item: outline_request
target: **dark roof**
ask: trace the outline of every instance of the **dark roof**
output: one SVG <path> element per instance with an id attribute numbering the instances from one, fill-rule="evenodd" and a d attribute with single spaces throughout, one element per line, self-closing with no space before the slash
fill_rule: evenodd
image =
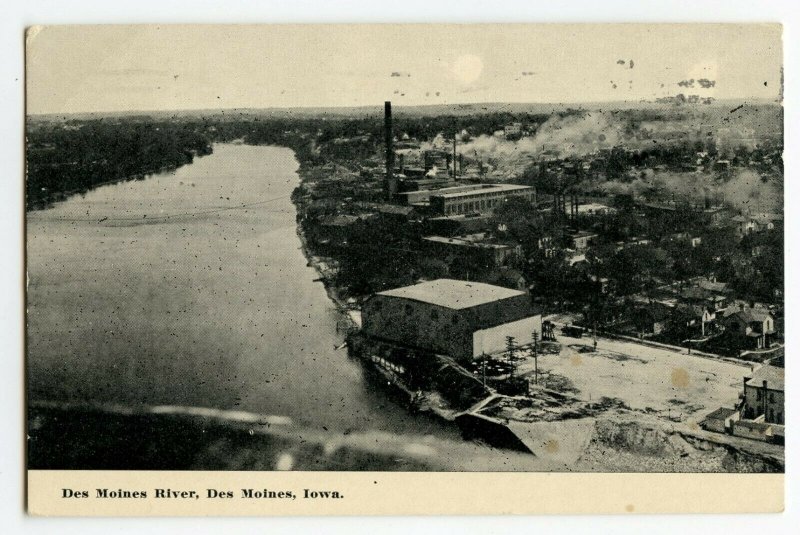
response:
<path id="1" fill-rule="evenodd" d="M 700 299 L 704 300 L 713 297 L 712 293 L 708 290 L 700 287 L 693 287 L 689 288 L 685 288 L 681 293 L 681 297 L 685 299 L 700 300 Z"/>
<path id="2" fill-rule="evenodd" d="M 728 284 L 723 282 L 716 282 L 708 280 L 702 280 L 698 283 L 698 287 L 704 290 L 717 293 L 724 293 L 729 291 Z"/>
<path id="3" fill-rule="evenodd" d="M 769 365 L 764 365 L 751 374 L 745 384 L 748 386 L 759 387 L 763 387 L 763 381 L 767 380 L 767 388 L 773 390 L 780 391 L 784 391 L 784 369 Z"/>
<path id="4" fill-rule="evenodd" d="M 686 315 L 694 317 L 702 317 L 707 309 L 704 307 L 699 305 L 683 304 L 678 304 L 675 308 L 676 312 Z"/>
<path id="5" fill-rule="evenodd" d="M 745 323 L 757 322 L 760 323 L 767 319 L 772 317 L 769 313 L 753 308 L 746 308 L 735 313 L 731 315 Z"/>
<path id="6" fill-rule="evenodd" d="M 706 416 L 705 420 L 724 420 L 738 412 L 734 409 L 724 408 L 719 408 Z"/>
<path id="7" fill-rule="evenodd" d="M 383 214 L 404 215 L 408 215 L 413 212 L 414 208 L 409 206 L 387 205 L 379 205 L 377 208 L 378 212 Z"/>

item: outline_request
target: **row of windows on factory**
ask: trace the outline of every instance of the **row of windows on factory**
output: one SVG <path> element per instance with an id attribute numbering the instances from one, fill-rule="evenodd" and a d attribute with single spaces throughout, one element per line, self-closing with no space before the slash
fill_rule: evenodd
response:
<path id="1" fill-rule="evenodd" d="M 461 202 L 457 204 L 447 205 L 444 212 L 448 215 L 451 215 L 467 213 L 489 209 L 493 208 L 506 200 L 506 196 L 494 197 L 478 200 L 466 202 Z M 528 200 L 532 200 L 532 196 L 526 195 L 524 198 Z"/>
<path id="2" fill-rule="evenodd" d="M 431 321 L 438 321 L 439 317 L 439 311 L 435 309 L 431 309 L 429 314 Z M 414 307 L 409 304 L 405 304 L 405 312 L 406 316 L 412 316 L 414 313 Z M 457 314 L 452 316 L 451 321 L 453 324 L 457 324 L 459 321 L 459 317 Z"/>
<path id="3" fill-rule="evenodd" d="M 487 199 L 478 201 L 465 202 L 454 205 L 447 206 L 446 210 L 446 214 L 450 215 L 468 213 L 483 210 L 490 209 L 497 205 L 503 199 Z"/>

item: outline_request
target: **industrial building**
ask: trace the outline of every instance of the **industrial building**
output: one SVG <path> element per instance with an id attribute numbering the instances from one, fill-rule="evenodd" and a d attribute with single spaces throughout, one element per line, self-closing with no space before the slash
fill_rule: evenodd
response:
<path id="1" fill-rule="evenodd" d="M 496 243 L 489 238 L 486 233 L 476 233 L 462 236 L 447 237 L 443 236 L 430 236 L 422 238 L 427 250 L 436 258 L 445 259 L 460 258 L 467 262 L 483 268 L 502 266 L 508 259 L 522 256 L 522 247 L 517 244 Z"/>
<path id="2" fill-rule="evenodd" d="M 490 211 L 511 197 L 520 197 L 535 204 L 535 191 L 533 187 L 508 184 L 477 184 L 450 188 L 446 188 L 433 192 L 429 197 L 429 201 L 431 212 L 437 215 L 452 215 L 474 213 L 482 213 Z"/>
<path id="3" fill-rule="evenodd" d="M 490 354 L 506 349 L 506 336 L 513 336 L 518 344 L 530 344 L 534 330 L 541 335 L 542 319 L 532 308 L 530 296 L 524 292 L 482 283 L 448 279 L 439 279 L 377 293 L 369 298 L 362 307 L 362 333 L 371 338 L 466 360 L 484 354 Z"/>

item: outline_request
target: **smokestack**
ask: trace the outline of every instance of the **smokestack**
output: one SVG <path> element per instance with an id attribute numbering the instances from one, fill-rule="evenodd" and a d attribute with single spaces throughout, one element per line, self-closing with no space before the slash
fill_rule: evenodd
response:
<path id="1" fill-rule="evenodd" d="M 453 179 L 455 180 L 457 176 L 456 168 L 457 164 L 457 134 L 454 134 L 453 145 Z"/>
<path id="2" fill-rule="evenodd" d="M 397 187 L 396 180 L 393 175 L 394 162 L 394 158 L 391 103 L 390 101 L 385 101 L 385 119 L 384 124 L 386 152 L 386 166 L 385 189 L 388 199 L 391 200 L 397 192 Z"/>

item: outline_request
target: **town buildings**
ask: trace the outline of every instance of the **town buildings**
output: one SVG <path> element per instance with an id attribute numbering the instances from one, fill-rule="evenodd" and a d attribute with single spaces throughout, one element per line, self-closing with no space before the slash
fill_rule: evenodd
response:
<path id="1" fill-rule="evenodd" d="M 784 368 L 765 364 L 743 378 L 743 391 L 740 402 L 736 408 L 720 408 L 707 415 L 701 425 L 704 429 L 750 439 L 783 444 L 785 435 L 785 401 Z"/>

